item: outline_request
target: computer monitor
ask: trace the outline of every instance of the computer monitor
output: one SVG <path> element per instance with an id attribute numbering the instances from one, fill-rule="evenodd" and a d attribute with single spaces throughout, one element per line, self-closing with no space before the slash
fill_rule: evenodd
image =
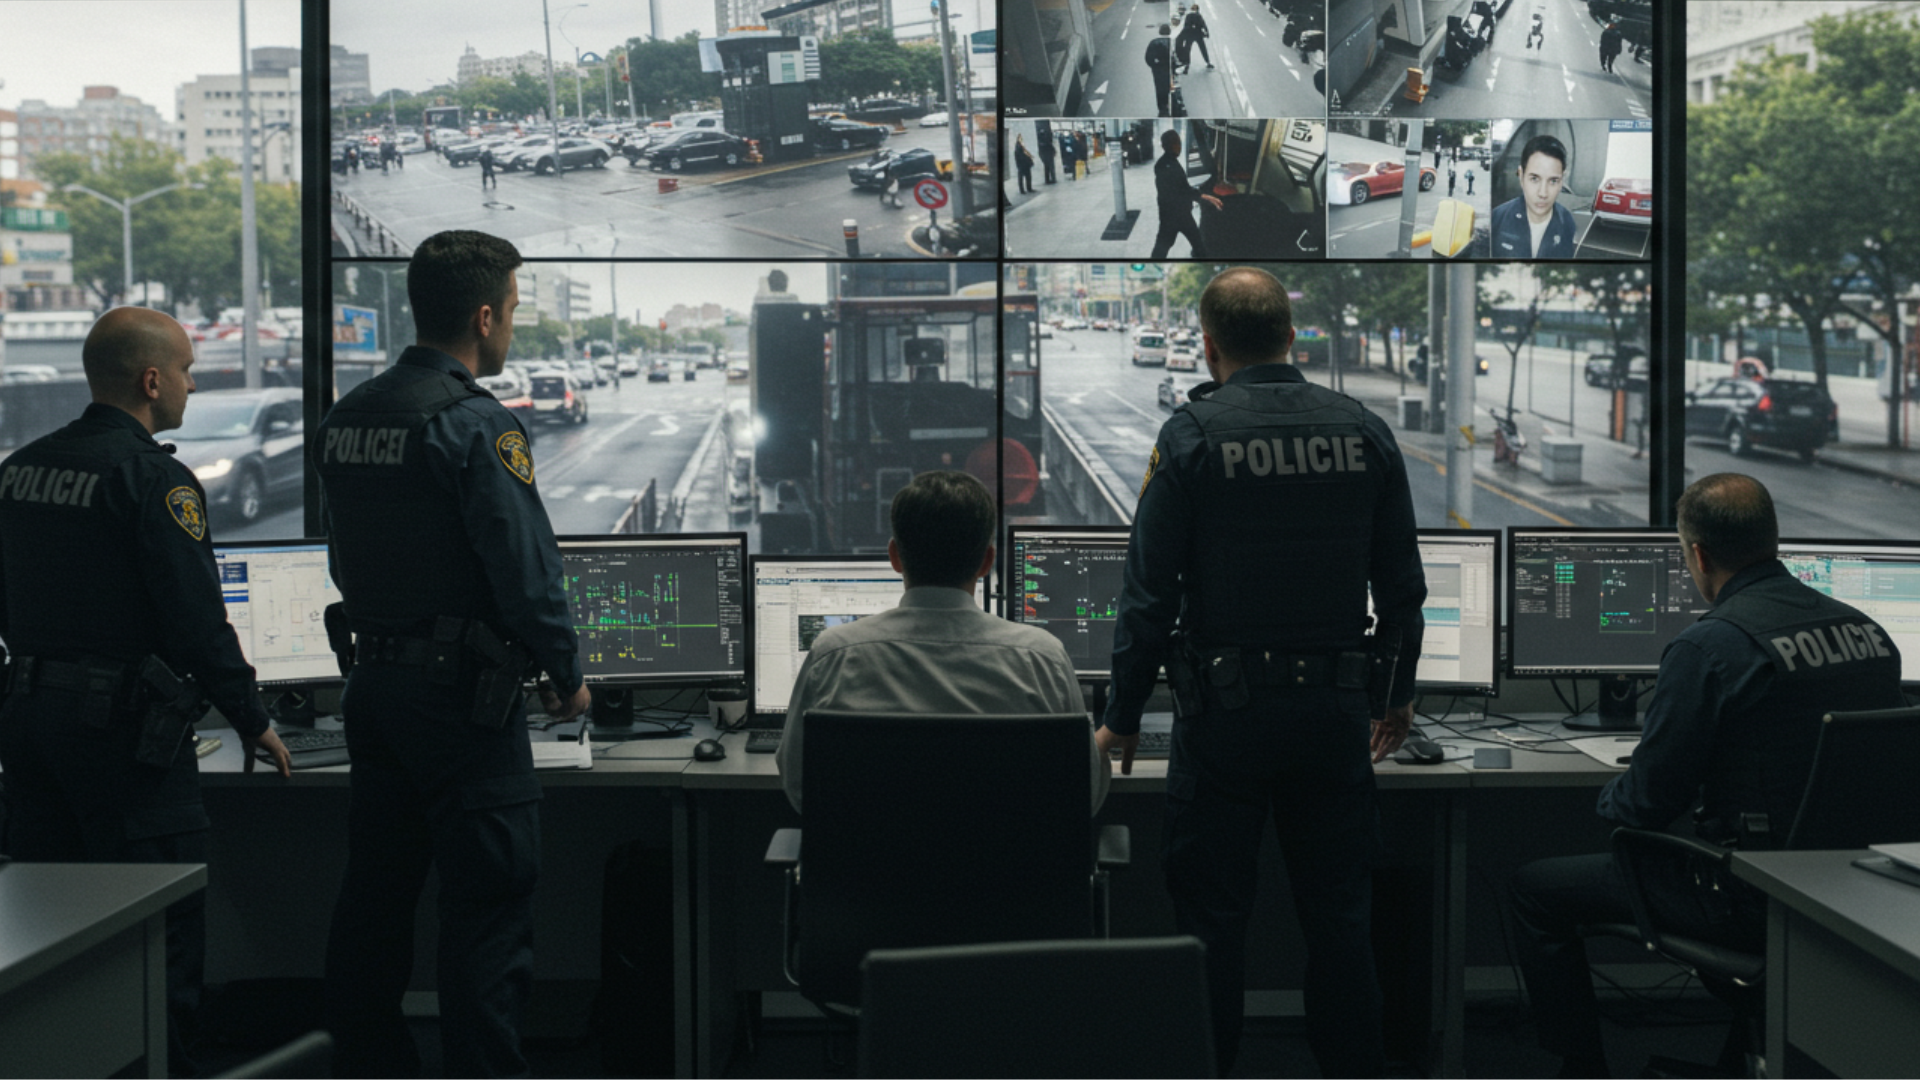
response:
<path id="1" fill-rule="evenodd" d="M 588 684 L 702 687 L 745 681 L 748 657 L 745 580 L 746 538 L 744 532 L 607 537 L 567 537 L 560 540 L 564 584 L 579 642 L 583 673 Z"/>
<path id="2" fill-rule="evenodd" d="M 1902 656 L 1902 683 L 1920 683 L 1920 541 L 1843 541 L 1788 539 L 1780 543 L 1780 559 L 1799 580 L 1826 594 L 1853 606 L 1875 620 L 1885 631 Z"/>
<path id="3" fill-rule="evenodd" d="M 258 685 L 267 688 L 339 683 L 343 680 L 323 623 L 324 608 L 342 599 L 329 570 L 326 542 L 304 539 L 215 544 L 214 554 L 228 619 L 236 631 L 244 656 L 255 669 Z"/>
<path id="4" fill-rule="evenodd" d="M 904 590 L 904 581 L 884 555 L 754 555 L 751 560 L 753 649 L 751 710 L 759 717 L 784 716 L 798 672 L 814 642 L 825 630 L 897 607 Z M 975 602 L 986 609 L 985 580 L 976 583 Z"/>
<path id="5" fill-rule="evenodd" d="M 1508 608 L 1510 625 L 1508 674 L 1517 677 L 1604 677 L 1598 723 L 1575 720 L 1568 726 L 1603 730 L 1630 729 L 1634 724 L 1637 691 L 1633 679 L 1656 674 L 1665 646 L 1709 608 L 1687 569 L 1677 535 L 1672 529 L 1551 529 L 1513 528 L 1509 530 Z"/>
<path id="6" fill-rule="evenodd" d="M 1496 693 L 1499 615 L 1497 606 L 1501 536 L 1498 530 L 1421 529 L 1417 539 L 1429 593 L 1423 605 L 1425 629 L 1414 680 L 1419 692 L 1489 695 Z M 1372 611 L 1372 599 L 1369 593 L 1369 615 Z"/>
<path id="7" fill-rule="evenodd" d="M 1006 615 L 1010 620 L 1036 626 L 1055 636 L 1065 647 L 1078 676 L 1103 687 L 1110 673 L 1117 616 L 1130 533 L 1130 526 L 1018 526 L 1009 527 L 1006 549 Z"/>

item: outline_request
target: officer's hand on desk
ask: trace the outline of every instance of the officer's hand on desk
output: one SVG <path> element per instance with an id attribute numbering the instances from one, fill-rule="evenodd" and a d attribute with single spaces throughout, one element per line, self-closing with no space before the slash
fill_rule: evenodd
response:
<path id="1" fill-rule="evenodd" d="M 586 712 L 592 703 L 589 689 L 583 683 L 570 698 L 563 700 L 548 681 L 542 680 L 539 689 L 542 705 L 549 716 L 557 720 L 569 720 Z"/>
<path id="2" fill-rule="evenodd" d="M 1121 774 L 1130 775 L 1135 753 L 1139 742 L 1139 735 L 1118 735 L 1103 725 L 1096 729 L 1095 737 L 1100 753 L 1104 756 L 1117 746 L 1121 751 Z"/>
<path id="3" fill-rule="evenodd" d="M 1373 720 L 1371 744 L 1373 762 L 1377 764 L 1396 751 L 1409 734 L 1413 720 L 1413 707 L 1410 701 L 1404 706 L 1387 708 L 1385 719 Z"/>
<path id="4" fill-rule="evenodd" d="M 243 772 L 252 773 L 255 767 L 255 750 L 263 746 L 273 758 L 277 771 L 285 778 L 290 778 L 291 773 L 290 754 L 274 730 L 269 728 L 257 738 L 243 738 Z"/>

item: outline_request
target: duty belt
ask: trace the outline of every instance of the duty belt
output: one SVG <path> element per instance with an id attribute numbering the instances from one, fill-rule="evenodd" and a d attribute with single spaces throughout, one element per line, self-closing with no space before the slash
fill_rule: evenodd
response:
<path id="1" fill-rule="evenodd" d="M 41 687 L 84 694 L 97 693 L 111 696 L 118 692 L 127 668 L 124 663 L 115 661 L 98 664 L 73 663 L 49 660 L 26 656 L 16 656 L 11 661 L 8 688 L 11 692 L 24 694 Z"/>
<path id="2" fill-rule="evenodd" d="M 1339 687 L 1362 690 L 1366 684 L 1368 654 L 1359 650 L 1336 652 L 1284 652 L 1250 647 L 1240 647 L 1239 658 L 1242 675 L 1249 686 L 1308 688 Z M 1203 649 L 1201 656 L 1203 665 L 1211 665 L 1220 661 Z"/>
<path id="3" fill-rule="evenodd" d="M 370 635 L 362 634 L 355 637 L 355 662 L 363 664 L 385 664 L 401 666 L 423 667 L 435 664 L 458 664 L 467 650 L 464 641 L 440 641 L 427 638 L 395 635 Z"/>

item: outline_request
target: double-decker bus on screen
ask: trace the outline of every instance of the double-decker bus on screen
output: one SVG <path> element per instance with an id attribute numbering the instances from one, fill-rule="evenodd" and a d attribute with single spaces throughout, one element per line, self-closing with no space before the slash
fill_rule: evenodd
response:
<path id="1" fill-rule="evenodd" d="M 1037 309 L 1032 295 L 1006 297 L 1006 319 L 1026 329 L 1008 346 L 1006 407 L 999 403 L 1001 302 L 996 295 L 993 264 L 939 263 L 920 266 L 850 264 L 837 268 L 823 306 L 764 296 L 754 306 L 749 340 L 754 426 L 753 467 L 761 551 L 883 551 L 890 535 L 889 512 L 892 496 L 919 472 L 938 469 L 966 470 L 998 493 L 1008 513 L 1026 513 L 1041 498 L 1038 464 L 1041 434 L 1039 367 L 1030 329 Z"/>

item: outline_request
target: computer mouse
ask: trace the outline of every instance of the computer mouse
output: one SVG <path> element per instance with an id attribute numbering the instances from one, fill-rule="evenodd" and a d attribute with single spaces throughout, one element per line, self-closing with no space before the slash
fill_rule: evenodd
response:
<path id="1" fill-rule="evenodd" d="M 1446 756 L 1444 748 L 1431 740 L 1422 737 L 1414 736 L 1405 740 L 1400 750 L 1393 755 L 1395 761 L 1405 764 L 1422 765 L 1436 765 L 1444 762 Z"/>
<path id="2" fill-rule="evenodd" d="M 716 761 L 724 759 L 726 755 L 725 747 L 716 739 L 706 739 L 696 744 L 693 750 L 693 759 L 697 761 Z"/>

